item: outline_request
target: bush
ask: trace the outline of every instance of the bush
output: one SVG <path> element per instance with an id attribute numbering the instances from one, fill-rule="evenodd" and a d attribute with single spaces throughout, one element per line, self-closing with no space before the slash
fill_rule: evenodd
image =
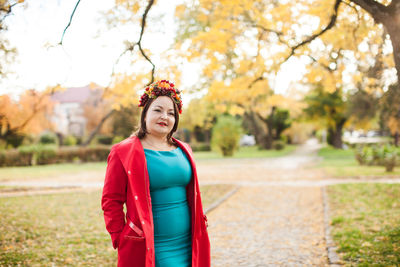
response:
<path id="1" fill-rule="evenodd" d="M 54 145 L 35 145 L 31 146 L 26 146 L 16 149 L 0 151 L 0 166 L 27 166 L 39 164 L 69 163 L 78 161 L 81 162 L 87 162 L 106 161 L 110 150 L 110 146 L 100 146 L 100 145 L 93 147 L 66 147 L 58 148 Z"/>
<path id="2" fill-rule="evenodd" d="M 357 161 L 358 161 L 360 165 L 374 165 L 385 166 L 386 171 L 389 172 L 393 171 L 393 170 L 396 165 L 400 165 L 400 148 L 395 148 L 397 147 L 387 144 L 383 145 L 377 145 L 369 146 L 365 145 L 356 147 L 355 153 L 355 157 Z"/>
<path id="3" fill-rule="evenodd" d="M 68 146 L 73 146 L 77 145 L 78 141 L 79 140 L 75 137 L 71 135 L 66 136 L 63 140 L 63 145 Z"/>
<path id="4" fill-rule="evenodd" d="M 6 141 L 9 147 L 10 146 L 11 146 L 15 148 L 20 146 L 23 142 L 25 136 L 20 134 L 14 134 L 16 135 L 11 135 L 6 137 Z"/>
<path id="5" fill-rule="evenodd" d="M 285 143 L 282 141 L 275 141 L 273 144 L 273 148 L 276 150 L 283 150 L 285 147 Z"/>
<path id="6" fill-rule="evenodd" d="M 112 139 L 112 144 L 115 144 L 120 142 L 124 140 L 125 138 L 122 136 L 114 136 Z"/>
<path id="7" fill-rule="evenodd" d="M 206 143 L 197 143 L 195 144 L 191 144 L 191 147 L 193 152 L 206 151 L 211 151 L 211 147 L 210 144 Z"/>
<path id="8" fill-rule="evenodd" d="M 239 142 L 241 134 L 242 134 L 241 121 L 234 118 L 234 117 L 226 115 L 218 116 L 217 122 L 214 126 L 212 130 L 212 146 L 219 150 L 223 156 L 232 156 L 234 152 L 239 146 Z"/>
<path id="9" fill-rule="evenodd" d="M 111 145 L 113 140 L 113 137 L 111 136 L 107 136 L 99 135 L 101 136 L 97 136 L 96 139 L 97 143 L 100 144 L 107 145 Z"/>
<path id="10" fill-rule="evenodd" d="M 45 163 L 52 160 L 51 159 L 55 157 L 57 149 L 57 146 L 53 144 L 49 144 L 45 145 L 41 144 L 36 144 L 38 145 L 23 146 L 19 147 L 18 150 L 21 156 L 22 155 L 29 156 L 31 160 L 29 165 L 43 164 L 47 164 Z"/>
<path id="11" fill-rule="evenodd" d="M 45 133 L 40 136 L 39 143 L 42 144 L 57 144 L 57 136 L 55 134 L 49 133 Z"/>

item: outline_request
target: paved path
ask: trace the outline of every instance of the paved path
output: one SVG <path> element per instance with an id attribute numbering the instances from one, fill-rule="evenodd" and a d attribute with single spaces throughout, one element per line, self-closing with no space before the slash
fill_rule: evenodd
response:
<path id="1" fill-rule="evenodd" d="M 321 174 L 318 170 L 306 168 L 317 161 L 316 152 L 319 148 L 316 143 L 309 143 L 288 156 L 279 158 L 250 160 L 233 160 L 217 163 L 218 167 L 211 172 L 203 165 L 199 165 L 199 173 L 201 181 L 208 183 L 231 183 L 241 185 L 240 190 L 216 209 L 209 213 L 209 231 L 212 247 L 212 267 L 225 266 L 324 266 L 328 265 L 324 232 L 322 191 L 319 185 L 315 185 L 317 180 L 321 179 Z M 303 184 L 297 183 L 300 179 Z"/>

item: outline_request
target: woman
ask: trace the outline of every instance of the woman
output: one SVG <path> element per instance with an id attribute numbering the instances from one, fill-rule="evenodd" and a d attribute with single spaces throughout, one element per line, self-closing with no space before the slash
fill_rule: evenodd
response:
<path id="1" fill-rule="evenodd" d="M 111 236 L 113 247 L 118 249 L 118 266 L 153 267 L 210 267 L 210 245 L 206 225 L 206 218 L 203 212 L 196 170 L 191 149 L 187 144 L 172 137 L 178 126 L 179 116 L 182 110 L 182 104 L 179 92 L 170 81 L 163 80 L 154 83 L 147 87 L 141 97 L 139 106 L 143 107 L 139 130 L 136 134 L 113 146 L 109 155 L 105 180 L 102 197 L 102 206 L 106 227 Z M 126 215 L 122 209 L 126 203 Z"/>

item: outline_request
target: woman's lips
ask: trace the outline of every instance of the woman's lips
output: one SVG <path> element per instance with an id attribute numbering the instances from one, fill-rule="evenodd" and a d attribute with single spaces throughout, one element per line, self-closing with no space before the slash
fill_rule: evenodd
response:
<path id="1" fill-rule="evenodd" d="M 161 126 L 167 126 L 167 124 L 163 123 L 157 123 Z"/>

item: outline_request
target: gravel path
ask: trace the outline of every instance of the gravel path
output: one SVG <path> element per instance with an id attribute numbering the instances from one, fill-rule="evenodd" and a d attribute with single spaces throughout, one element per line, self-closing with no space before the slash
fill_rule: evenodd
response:
<path id="1" fill-rule="evenodd" d="M 321 186 L 316 184 L 322 177 L 318 170 L 307 168 L 318 160 L 315 153 L 319 148 L 316 143 L 309 143 L 288 156 L 279 158 L 250 160 L 231 160 L 219 165 L 211 173 L 205 165 L 200 165 L 199 172 L 200 180 L 206 183 L 229 183 L 241 185 L 240 189 L 231 197 L 217 208 L 209 213 L 209 231 L 212 247 L 212 267 L 230 266 L 327 266 L 328 264 L 324 232 L 324 216 Z M 294 184 L 299 180 L 303 182 L 295 186 L 286 186 Z"/>
<path id="2" fill-rule="evenodd" d="M 222 266 L 325 266 L 327 262 L 323 223 L 323 209 L 320 188 L 262 187 L 243 187 L 231 198 L 209 214 L 209 231 L 212 247 L 212 267 Z"/>

